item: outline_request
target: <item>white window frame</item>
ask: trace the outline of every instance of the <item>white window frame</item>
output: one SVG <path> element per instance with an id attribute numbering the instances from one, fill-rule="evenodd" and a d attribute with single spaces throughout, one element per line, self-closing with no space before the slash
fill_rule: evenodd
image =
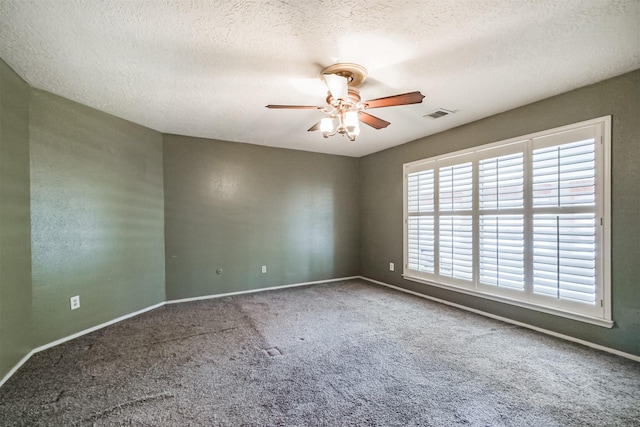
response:
<path id="1" fill-rule="evenodd" d="M 403 277 L 408 280 L 517 306 L 609 328 L 613 327 L 611 307 L 610 257 L 611 247 L 611 115 L 496 142 L 404 164 L 403 171 Z M 525 229 L 532 226 L 527 223 L 527 216 L 532 215 L 531 204 L 527 199 L 532 197 L 531 188 L 531 155 L 534 145 L 534 141 L 540 138 L 575 130 L 589 126 L 595 127 L 596 137 L 595 195 L 597 252 L 596 257 L 597 296 L 596 307 L 585 310 L 580 310 L 580 305 L 550 303 L 543 298 L 531 297 L 533 285 L 527 281 L 525 287 L 526 301 L 521 299 L 523 294 L 507 289 L 505 290 L 479 284 L 479 261 L 478 244 L 474 243 L 473 261 L 474 265 L 473 278 L 471 282 L 452 279 L 443 279 L 427 273 L 422 273 L 408 268 L 408 174 L 433 168 L 435 177 L 438 173 L 438 167 L 462 163 L 473 157 L 474 188 L 473 193 L 473 240 L 477 243 L 479 237 L 478 166 L 480 159 L 487 158 L 486 153 L 490 151 L 501 154 L 514 152 L 514 147 L 524 146 L 524 167 Z M 525 237 L 525 277 L 529 277 L 527 270 L 531 268 L 532 253 Z M 436 223 L 435 235 L 437 248 L 438 231 Z M 438 261 L 436 248 L 434 261 L 437 266 Z M 437 191 L 437 178 L 434 184 Z M 439 205 L 435 202 L 436 212 Z"/>

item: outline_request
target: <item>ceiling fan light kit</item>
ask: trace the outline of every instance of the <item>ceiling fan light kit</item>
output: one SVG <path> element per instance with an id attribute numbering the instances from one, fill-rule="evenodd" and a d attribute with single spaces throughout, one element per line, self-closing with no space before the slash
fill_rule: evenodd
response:
<path id="1" fill-rule="evenodd" d="M 316 109 L 325 113 L 327 116 L 307 130 L 310 131 L 320 130 L 324 138 L 339 134 L 345 136 L 354 141 L 360 132 L 360 121 L 376 129 L 386 128 L 390 123 L 365 112 L 366 109 L 421 103 L 424 97 L 419 91 L 370 100 L 362 102 L 359 91 L 358 86 L 366 80 L 367 72 L 365 68 L 357 64 L 347 63 L 338 63 L 325 68 L 320 75 L 321 80 L 327 85 L 328 89 L 326 100 L 326 106 L 270 105 L 265 107 L 275 109 Z"/>

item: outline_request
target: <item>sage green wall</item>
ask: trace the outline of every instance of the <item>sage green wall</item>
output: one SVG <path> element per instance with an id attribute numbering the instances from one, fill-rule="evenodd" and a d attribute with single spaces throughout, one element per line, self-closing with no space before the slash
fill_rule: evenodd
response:
<path id="1" fill-rule="evenodd" d="M 561 333 L 640 356 L 640 222 L 638 218 L 640 209 L 640 70 L 631 73 L 520 108 L 403 145 L 361 158 L 361 263 L 363 276 Z M 389 261 L 401 266 L 403 259 L 403 224 L 402 167 L 404 163 L 598 117 L 612 114 L 612 305 L 615 328 L 608 329 L 420 284 L 401 278 L 402 268 L 397 268 L 395 273 L 388 271 Z"/>
<path id="2" fill-rule="evenodd" d="M 31 272 L 30 241 L 29 152 L 29 131 L 28 126 L 29 86 L 0 59 L 0 380 L 32 349 L 31 322 Z"/>
<path id="3" fill-rule="evenodd" d="M 640 71 L 638 71 L 359 159 L 187 137 L 165 135 L 30 87 L 0 60 L 0 320 L 0 379 L 31 349 L 160 302 L 182 298 L 357 275 L 375 279 L 638 355 L 640 351 L 640 250 L 638 216 L 640 204 Z M 400 267 L 389 273 L 388 262 L 402 263 L 402 163 L 609 114 L 613 115 L 612 274 L 614 328 L 610 330 L 403 280 Z M 68 297 L 81 296 L 81 309 L 70 311 Z M 266 274 L 259 273 L 261 264 L 269 267 Z"/>
<path id="4" fill-rule="evenodd" d="M 359 275 L 359 226 L 358 159 L 237 143 L 170 135 L 164 135 L 164 148 L 166 275 L 166 290 L 168 300 Z M 267 274 L 261 274 L 261 265 L 267 265 Z M 215 273 L 218 268 L 223 269 L 222 274 Z"/>
<path id="5" fill-rule="evenodd" d="M 162 154 L 162 135 L 157 132 L 43 91 L 32 89 L 30 108 L 31 190 L 33 310 L 36 346 L 41 345 L 164 301 L 164 220 Z M 69 297 L 80 295 L 81 307 L 73 312 L 69 306 Z"/>

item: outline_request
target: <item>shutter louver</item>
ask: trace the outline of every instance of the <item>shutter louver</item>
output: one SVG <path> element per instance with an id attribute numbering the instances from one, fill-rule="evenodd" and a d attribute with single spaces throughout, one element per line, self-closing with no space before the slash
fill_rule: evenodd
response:
<path id="1" fill-rule="evenodd" d="M 408 206 L 407 235 L 407 268 L 417 271 L 430 273 L 434 273 L 434 218 L 433 214 L 434 206 L 434 171 L 431 169 L 407 175 Z"/>
<path id="2" fill-rule="evenodd" d="M 440 216 L 439 237 L 439 275 L 465 280 L 472 280 L 473 274 L 473 268 L 472 255 L 473 251 L 472 218 L 471 216 Z"/>
<path id="3" fill-rule="evenodd" d="M 433 216 L 425 216 L 421 217 L 409 217 L 408 222 L 408 237 L 407 241 L 408 245 L 408 268 L 417 271 L 432 273 L 434 272 L 434 220 Z"/>
<path id="4" fill-rule="evenodd" d="M 490 209 L 523 208 L 523 152 L 513 154 L 490 159 L 481 160 L 479 164 L 479 197 L 480 209 Z"/>
<path id="5" fill-rule="evenodd" d="M 439 207 L 440 211 L 468 210 L 472 209 L 472 191 L 473 189 L 472 162 L 441 168 L 439 170 Z"/>
<path id="6" fill-rule="evenodd" d="M 481 215 L 480 220 L 480 282 L 484 284 L 521 290 L 524 290 L 524 246 L 523 242 L 524 232 L 524 223 L 522 215 Z"/>
<path id="7" fill-rule="evenodd" d="M 538 149 L 533 151 L 533 207 L 551 207 L 589 205 L 595 205 L 595 153 L 594 140 L 590 139 L 562 145 Z"/>
<path id="8" fill-rule="evenodd" d="M 533 293 L 546 295 L 560 299 L 578 301 L 594 304 L 596 291 L 596 277 L 595 273 L 596 261 L 596 223 L 595 214 L 588 214 L 534 215 L 533 224 Z"/>

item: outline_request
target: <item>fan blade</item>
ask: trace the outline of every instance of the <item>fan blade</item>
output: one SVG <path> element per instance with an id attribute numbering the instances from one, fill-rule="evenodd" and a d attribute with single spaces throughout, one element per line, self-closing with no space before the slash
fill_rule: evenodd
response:
<path id="1" fill-rule="evenodd" d="M 360 112 L 359 116 L 359 120 L 364 123 L 376 129 L 386 128 L 391 123 L 371 115 L 365 112 Z"/>
<path id="2" fill-rule="evenodd" d="M 320 129 L 320 126 L 321 122 L 317 122 L 317 123 L 312 126 L 312 127 L 308 129 L 309 132 L 314 131 L 316 131 Z"/>
<path id="3" fill-rule="evenodd" d="M 384 107 L 404 105 L 421 103 L 425 96 L 418 91 L 413 92 L 402 94 L 375 99 L 363 102 L 367 107 L 365 108 L 379 108 Z"/>
<path id="4" fill-rule="evenodd" d="M 335 100 L 340 99 L 344 100 L 348 99 L 348 83 L 347 78 L 334 74 L 323 74 L 322 76 L 332 96 Z"/>
<path id="5" fill-rule="evenodd" d="M 311 106 L 291 105 L 273 105 L 269 104 L 271 105 L 266 105 L 266 108 L 277 109 L 315 109 L 320 110 L 324 108 L 324 107 L 315 106 Z"/>

